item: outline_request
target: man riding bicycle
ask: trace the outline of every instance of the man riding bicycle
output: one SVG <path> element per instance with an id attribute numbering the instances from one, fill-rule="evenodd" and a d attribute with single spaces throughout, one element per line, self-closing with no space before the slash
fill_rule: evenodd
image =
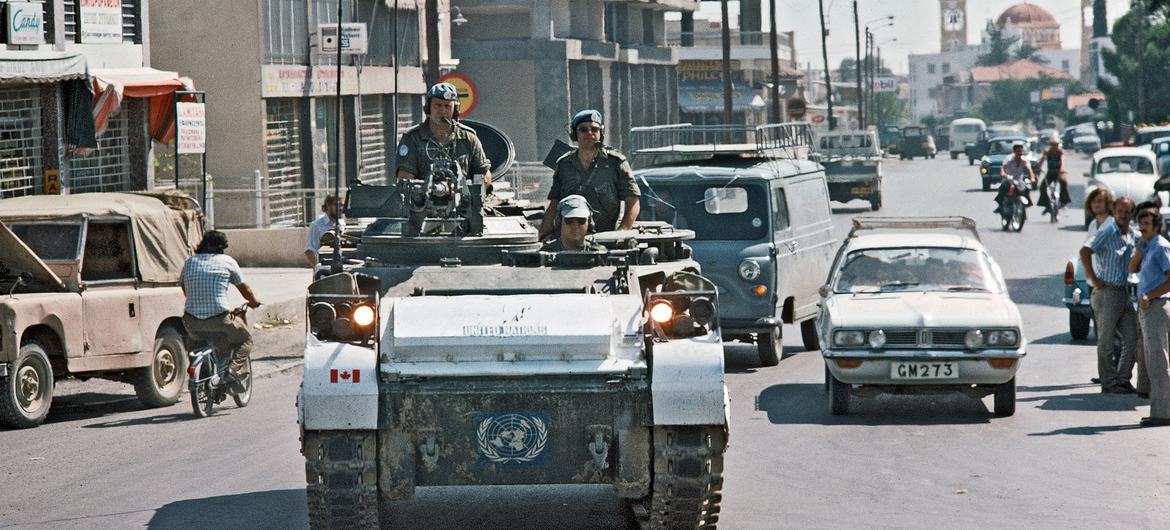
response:
<path id="1" fill-rule="evenodd" d="M 1064 153 L 1060 146 L 1060 139 L 1053 137 L 1050 141 L 1050 146 L 1042 155 L 1047 164 L 1047 168 L 1044 179 L 1041 185 L 1043 190 L 1047 190 L 1049 185 L 1053 182 L 1059 183 L 1059 207 L 1051 205 L 1047 191 L 1042 193 L 1037 204 L 1045 208 L 1044 213 L 1048 213 L 1053 206 L 1058 208 L 1067 206 L 1071 201 L 1068 191 L 1067 178 L 1063 169 Z"/>
<path id="2" fill-rule="evenodd" d="M 1024 194 L 1026 206 L 1031 206 L 1031 201 L 1027 189 L 1019 185 L 1023 180 L 1027 180 L 1034 187 L 1036 183 L 1036 178 L 1029 161 L 1023 157 L 1025 147 L 1023 142 L 1014 142 L 1013 147 L 1013 156 L 1004 162 L 1001 168 L 1001 174 L 1002 181 L 995 199 L 997 207 L 993 212 L 997 214 L 1001 212 L 1003 201 L 1006 196 L 1009 185 L 1013 182 L 1017 182 L 1017 189 Z"/>
<path id="3" fill-rule="evenodd" d="M 251 289 L 244 281 L 239 265 L 232 257 L 222 254 L 228 246 L 228 238 L 223 232 L 212 230 L 205 233 L 193 256 L 186 260 L 180 278 L 181 287 L 186 296 L 185 311 L 183 322 L 189 334 L 194 338 L 207 340 L 215 348 L 217 355 L 234 351 L 229 374 L 237 380 L 245 380 L 247 373 L 248 359 L 252 345 L 251 336 L 246 325 L 239 316 L 233 314 L 227 299 L 228 285 L 235 285 L 250 307 L 255 308 L 261 305 Z"/>

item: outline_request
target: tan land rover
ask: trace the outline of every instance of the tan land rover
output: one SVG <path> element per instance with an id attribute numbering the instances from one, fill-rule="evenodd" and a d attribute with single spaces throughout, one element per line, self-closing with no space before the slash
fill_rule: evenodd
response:
<path id="1" fill-rule="evenodd" d="M 187 360 L 186 338 L 182 320 L 185 299 L 177 281 L 184 262 L 199 241 L 203 230 L 202 213 L 195 202 L 183 194 L 90 193 L 64 196 L 30 196 L 0 200 L 0 425 L 8 427 L 33 427 L 44 421 L 53 399 L 54 382 L 70 374 L 79 378 L 102 377 L 132 383 L 141 402 L 149 408 L 175 404 L 185 384 Z"/>

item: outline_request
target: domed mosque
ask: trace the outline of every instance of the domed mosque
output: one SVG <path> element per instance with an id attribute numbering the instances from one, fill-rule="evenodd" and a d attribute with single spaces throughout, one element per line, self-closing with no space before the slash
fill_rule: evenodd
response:
<path id="1" fill-rule="evenodd" d="M 1009 35 L 1015 35 L 1021 38 L 1020 44 L 1040 49 L 1050 49 L 1057 50 L 1061 49 L 1060 30 L 1060 25 L 1048 11 L 1036 5 L 1025 2 L 1011 6 L 1002 13 L 996 21 L 996 26 L 1001 29 L 1007 29 Z"/>

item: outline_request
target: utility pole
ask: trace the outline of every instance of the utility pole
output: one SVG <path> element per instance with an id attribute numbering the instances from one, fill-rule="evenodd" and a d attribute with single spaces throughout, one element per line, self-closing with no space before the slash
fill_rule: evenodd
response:
<path id="1" fill-rule="evenodd" d="M 828 121 L 828 128 L 830 131 L 835 130 L 835 124 L 836 120 L 833 112 L 832 91 L 830 69 L 827 52 L 827 40 L 828 30 L 825 25 L 824 8 L 824 0 L 818 0 L 821 30 L 822 52 L 824 67 L 824 75 L 826 87 L 826 94 Z M 726 7 L 726 0 L 724 0 L 724 4 Z"/>
<path id="2" fill-rule="evenodd" d="M 438 32 L 439 30 L 439 11 L 438 0 L 425 0 L 425 19 L 427 55 L 426 82 L 427 86 L 437 83 L 440 73 L 440 41 Z"/>
<path id="3" fill-rule="evenodd" d="M 874 90 L 874 103 L 872 108 L 874 116 L 874 122 L 880 127 L 883 121 L 881 98 L 881 94 Z M 880 75 L 881 57 L 880 47 L 875 44 L 876 52 L 876 58 L 874 66 L 874 84 L 876 84 L 876 77 Z"/>
<path id="4" fill-rule="evenodd" d="M 730 60 L 730 53 L 731 45 L 730 38 L 729 15 L 728 0 L 721 0 L 721 24 L 722 46 L 722 70 L 723 92 L 723 122 L 726 126 L 732 124 L 733 118 L 733 101 L 731 75 Z"/>
<path id="5" fill-rule="evenodd" d="M 335 145 L 334 149 L 336 158 L 334 177 L 334 198 L 341 204 L 340 184 L 341 180 L 341 168 L 343 161 L 343 154 L 341 134 L 343 109 L 342 92 L 343 50 L 342 42 L 343 28 L 343 2 L 338 0 L 336 33 L 337 37 L 336 92 L 335 127 L 334 135 Z M 337 207 L 337 214 L 334 224 L 336 236 L 332 245 L 333 249 L 332 262 L 330 267 L 331 273 L 338 273 L 342 272 L 341 248 L 343 208 Z M 325 159 L 328 166 L 328 152 Z"/>
<path id="6" fill-rule="evenodd" d="M 865 58 L 866 66 L 867 87 L 866 106 L 868 114 L 868 121 L 876 124 L 877 122 L 874 112 L 874 94 L 873 90 L 874 80 L 873 47 L 873 35 L 867 27 L 866 30 L 866 54 Z"/>
<path id="7" fill-rule="evenodd" d="M 1136 124 L 1145 123 L 1145 111 L 1144 92 L 1145 76 L 1144 59 L 1145 37 L 1144 33 L 1146 22 L 1145 0 L 1136 0 L 1138 7 L 1138 31 L 1137 35 L 1138 53 L 1138 59 L 1137 63 L 1138 69 L 1137 98 L 1137 113 Z"/>
<path id="8" fill-rule="evenodd" d="M 769 32 L 770 44 L 771 75 L 772 83 L 770 94 L 771 101 L 770 118 L 770 123 L 778 123 L 782 121 L 779 82 L 778 36 L 777 33 L 776 10 L 776 0 L 769 0 L 770 20 L 770 28 Z"/>
<path id="9" fill-rule="evenodd" d="M 866 126 L 863 101 L 863 87 L 861 71 L 860 36 L 860 26 L 858 10 L 858 0 L 854 0 L 853 5 L 853 10 L 855 25 L 855 52 L 856 70 L 857 106 L 859 129 L 865 130 Z"/>

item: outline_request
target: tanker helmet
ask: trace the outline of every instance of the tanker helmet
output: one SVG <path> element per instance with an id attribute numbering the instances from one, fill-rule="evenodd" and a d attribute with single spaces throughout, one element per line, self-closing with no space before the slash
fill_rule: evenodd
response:
<path id="1" fill-rule="evenodd" d="M 591 219 L 592 215 L 592 211 L 586 198 L 580 195 L 569 195 L 559 201 L 557 209 L 560 218 L 574 218 Z"/>

